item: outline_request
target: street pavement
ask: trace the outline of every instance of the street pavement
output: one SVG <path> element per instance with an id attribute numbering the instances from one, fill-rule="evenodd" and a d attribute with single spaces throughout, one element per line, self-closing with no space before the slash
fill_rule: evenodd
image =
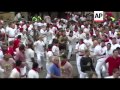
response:
<path id="1" fill-rule="evenodd" d="M 72 63 L 73 69 L 73 74 L 74 78 L 78 78 L 78 73 L 76 63 L 76 59 L 75 55 L 72 55 L 71 59 L 70 60 L 71 65 Z M 44 65 L 43 64 L 44 68 L 43 71 L 40 72 L 40 78 L 45 78 L 46 76 L 46 75 L 45 62 L 43 63 Z"/>

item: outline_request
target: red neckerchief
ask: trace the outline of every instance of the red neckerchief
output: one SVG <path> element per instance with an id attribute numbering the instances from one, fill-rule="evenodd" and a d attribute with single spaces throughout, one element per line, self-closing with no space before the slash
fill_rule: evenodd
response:
<path id="1" fill-rule="evenodd" d="M 47 49 L 47 53 L 49 51 L 53 51 L 51 49 Z"/>
<path id="2" fill-rule="evenodd" d="M 90 35 L 93 36 L 93 32 L 90 32 Z"/>
<path id="3" fill-rule="evenodd" d="M 66 32 L 69 32 L 69 30 L 66 30 Z"/>
<path id="4" fill-rule="evenodd" d="M 32 68 L 32 70 L 36 71 L 37 72 L 38 72 L 36 68 Z"/>
<path id="5" fill-rule="evenodd" d="M 79 43 L 82 44 L 84 44 L 84 42 Z"/>
<path id="6" fill-rule="evenodd" d="M 64 59 L 61 63 L 61 66 L 64 66 L 65 65 L 67 61 L 65 60 Z"/>
<path id="7" fill-rule="evenodd" d="M 109 39 L 106 39 L 103 41 L 108 42 L 109 42 Z"/>
<path id="8" fill-rule="evenodd" d="M 74 31 L 77 32 L 79 30 L 75 29 Z"/>
<path id="9" fill-rule="evenodd" d="M 20 68 L 17 68 L 16 66 L 16 70 L 20 73 L 21 73 Z"/>
<path id="10" fill-rule="evenodd" d="M 108 38 L 112 40 L 112 37 L 110 37 Z"/>

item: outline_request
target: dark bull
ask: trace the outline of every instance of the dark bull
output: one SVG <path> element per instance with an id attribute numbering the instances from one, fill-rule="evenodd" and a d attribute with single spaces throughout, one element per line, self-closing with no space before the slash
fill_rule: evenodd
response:
<path id="1" fill-rule="evenodd" d="M 103 16 L 103 14 L 101 13 L 96 13 L 95 16 L 95 18 L 99 18 Z"/>

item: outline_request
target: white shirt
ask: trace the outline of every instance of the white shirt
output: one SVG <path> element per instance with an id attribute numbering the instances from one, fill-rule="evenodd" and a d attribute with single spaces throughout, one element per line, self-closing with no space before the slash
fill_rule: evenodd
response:
<path id="1" fill-rule="evenodd" d="M 84 39 L 84 43 L 89 47 L 91 47 L 93 44 L 92 39 Z"/>
<path id="2" fill-rule="evenodd" d="M 3 35 L 5 33 L 5 29 L 3 28 L 0 29 L 0 30 Z"/>
<path id="3" fill-rule="evenodd" d="M 85 39 L 86 38 L 86 34 L 84 33 L 80 34 L 80 32 L 77 37 L 79 39 Z"/>
<path id="4" fill-rule="evenodd" d="M 69 45 L 74 45 L 75 43 L 76 36 L 74 34 L 72 37 L 68 36 L 68 41 Z"/>
<path id="5" fill-rule="evenodd" d="M 94 49 L 94 54 L 98 60 L 99 59 L 102 58 L 104 55 L 103 56 L 104 52 L 105 51 L 103 51 L 101 46 L 99 45 L 97 45 Z"/>
<path id="6" fill-rule="evenodd" d="M 43 41 L 37 40 L 39 41 L 34 42 L 35 48 L 35 53 L 40 53 L 41 56 L 45 55 L 44 54 L 44 45 L 45 45 Z"/>
<path id="7" fill-rule="evenodd" d="M 66 36 L 69 36 L 70 31 L 66 31 Z"/>
<path id="8" fill-rule="evenodd" d="M 60 53 L 59 48 L 59 47 L 54 45 L 52 48 L 52 51 L 55 56 L 59 56 Z"/>
<path id="9" fill-rule="evenodd" d="M 113 54 L 112 49 L 108 50 L 106 48 L 106 56 L 108 57 L 112 55 Z"/>
<path id="10" fill-rule="evenodd" d="M 42 29 L 41 28 L 40 32 L 42 35 L 46 35 L 47 33 L 47 31 Z"/>
<path id="11" fill-rule="evenodd" d="M 46 55 L 47 63 L 51 63 L 50 62 L 49 58 L 52 56 L 53 56 L 53 52 L 52 51 L 48 51 L 47 53 L 46 51 Z"/>
<path id="12" fill-rule="evenodd" d="M 8 28 L 7 28 L 6 32 L 7 32 L 9 37 L 15 37 L 15 36 L 17 32 L 17 30 L 16 29 Z"/>
<path id="13" fill-rule="evenodd" d="M 82 55 L 82 53 L 80 53 L 83 51 L 87 50 L 87 46 L 83 43 L 84 44 L 80 44 L 78 49 L 79 51 L 82 51 L 80 52 L 79 53 L 79 55 Z"/>
<path id="14" fill-rule="evenodd" d="M 36 71 L 32 69 L 28 72 L 28 78 L 39 78 L 39 73 Z"/>
<path id="15" fill-rule="evenodd" d="M 25 53 L 26 57 L 26 61 L 32 61 L 31 58 L 34 58 L 34 52 L 31 48 L 27 48 L 29 49 L 26 49 Z"/>
<path id="16" fill-rule="evenodd" d="M 0 60 L 2 60 L 4 56 L 2 49 L 1 51 L 0 49 Z"/>
<path id="17" fill-rule="evenodd" d="M 15 67 L 11 72 L 10 77 L 11 78 L 20 78 L 20 74 Z"/>
<path id="18" fill-rule="evenodd" d="M 83 32 L 85 33 L 89 33 L 89 29 L 88 28 L 84 28 Z"/>
<path id="19" fill-rule="evenodd" d="M 113 44 L 115 45 L 111 44 L 111 47 L 112 51 L 116 49 L 118 47 L 120 47 L 120 45 L 118 44 Z"/>

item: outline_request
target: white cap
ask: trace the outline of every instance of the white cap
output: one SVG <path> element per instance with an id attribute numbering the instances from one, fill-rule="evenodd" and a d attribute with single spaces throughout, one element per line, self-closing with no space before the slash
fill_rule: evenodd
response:
<path id="1" fill-rule="evenodd" d="M 19 23 L 22 24 L 24 22 L 20 21 Z"/>
<path id="2" fill-rule="evenodd" d="M 83 25 L 81 25 L 81 29 L 84 29 L 86 27 Z"/>

